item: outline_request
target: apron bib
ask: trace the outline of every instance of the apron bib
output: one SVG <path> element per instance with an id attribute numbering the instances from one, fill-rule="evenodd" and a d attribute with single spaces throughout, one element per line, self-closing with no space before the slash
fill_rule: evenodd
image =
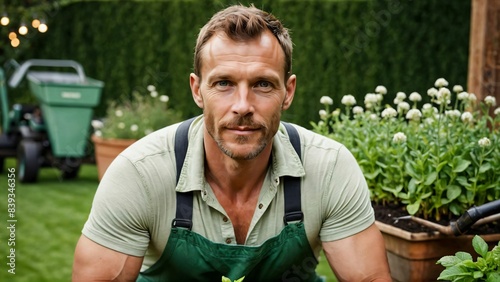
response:
<path id="1" fill-rule="evenodd" d="M 166 246 L 160 258 L 155 264 L 145 271 L 140 273 L 137 281 L 221 281 L 222 275 L 234 280 L 245 276 L 244 282 L 253 281 L 263 282 L 268 281 L 322 281 L 316 274 L 315 270 L 318 262 L 309 244 L 302 219 L 300 191 L 300 178 L 284 177 L 285 214 L 284 218 L 285 226 L 278 235 L 269 239 L 259 246 L 231 245 L 212 242 L 191 230 L 192 222 L 193 192 L 177 193 L 177 208 L 176 217 L 173 221 L 171 232 Z M 187 148 L 187 132 L 192 119 L 180 125 L 176 135 L 176 149 L 177 177 L 179 177 Z M 300 157 L 300 140 L 294 128 L 286 124 L 293 145 Z"/>

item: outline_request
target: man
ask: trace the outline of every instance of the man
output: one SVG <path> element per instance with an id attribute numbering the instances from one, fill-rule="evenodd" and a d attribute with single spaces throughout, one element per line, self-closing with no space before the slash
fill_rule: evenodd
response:
<path id="1" fill-rule="evenodd" d="M 298 126 L 280 124 L 281 112 L 289 108 L 293 100 L 297 77 L 291 73 L 292 43 L 286 28 L 273 16 L 254 7 L 232 6 L 217 13 L 200 31 L 195 51 L 194 73 L 190 75 L 190 85 L 195 103 L 203 110 L 203 114 L 186 127 L 186 137 L 177 140 L 179 124 L 170 126 L 151 134 L 135 143 L 119 156 L 110 167 L 99 185 L 90 215 L 76 248 L 72 281 L 220 281 L 222 275 L 234 280 L 244 276 L 246 281 L 319 281 L 314 271 L 319 253 L 323 249 L 330 265 L 340 281 L 391 281 L 382 237 L 374 222 L 374 217 L 365 180 L 355 160 L 344 146 Z M 187 146 L 184 158 L 179 152 L 182 145 Z M 176 160 L 181 162 L 176 169 Z"/>

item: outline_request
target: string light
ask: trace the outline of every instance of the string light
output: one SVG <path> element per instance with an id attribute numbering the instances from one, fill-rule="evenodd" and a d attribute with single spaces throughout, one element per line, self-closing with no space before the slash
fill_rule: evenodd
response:
<path id="1" fill-rule="evenodd" d="M 6 13 L 4 13 L 0 19 L 0 24 L 4 26 L 7 26 L 10 22 L 10 20 Z"/>
<path id="2" fill-rule="evenodd" d="M 26 35 L 28 33 L 28 29 L 25 23 L 21 23 L 21 24 L 18 30 L 19 34 L 24 35 Z"/>
<path id="3" fill-rule="evenodd" d="M 20 40 L 17 38 L 15 38 L 11 40 L 11 46 L 15 48 L 19 46 L 20 44 Z"/>
<path id="4" fill-rule="evenodd" d="M 48 27 L 42 20 L 40 24 L 38 27 L 38 31 L 42 33 L 43 33 L 47 32 L 48 28 Z"/>
<path id="5" fill-rule="evenodd" d="M 35 19 L 32 20 L 32 27 L 36 29 L 38 29 L 38 27 L 39 27 L 41 23 L 40 20 L 35 18 Z"/>
<path id="6" fill-rule="evenodd" d="M 17 38 L 17 34 L 14 32 L 10 32 L 9 35 L 9 39 L 12 40 L 16 38 Z"/>

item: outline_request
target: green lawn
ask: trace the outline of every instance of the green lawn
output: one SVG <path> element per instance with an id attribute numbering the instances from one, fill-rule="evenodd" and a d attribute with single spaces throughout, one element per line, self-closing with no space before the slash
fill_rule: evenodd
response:
<path id="1" fill-rule="evenodd" d="M 61 181 L 57 170 L 48 168 L 41 169 L 38 183 L 32 184 L 26 184 L 16 183 L 16 210 L 15 253 L 16 263 L 15 274 L 8 273 L 8 264 L 9 247 L 7 243 L 10 233 L 7 227 L 11 224 L 7 222 L 7 171 L 0 172 L 0 186 L 2 190 L 0 194 L 0 201 L 1 205 L 0 220 L 3 224 L 1 228 L 0 267 L 0 281 L 25 282 L 47 282 L 70 281 L 74 248 L 82 227 L 86 220 L 97 185 L 97 168 L 92 165 L 83 165 L 79 177 L 70 181 Z M 325 275 L 329 281 L 336 281 L 327 264 L 326 259 L 322 256 L 317 270 L 320 275 Z M 5 169 L 15 167 L 15 159 L 8 159 L 5 165 Z"/>

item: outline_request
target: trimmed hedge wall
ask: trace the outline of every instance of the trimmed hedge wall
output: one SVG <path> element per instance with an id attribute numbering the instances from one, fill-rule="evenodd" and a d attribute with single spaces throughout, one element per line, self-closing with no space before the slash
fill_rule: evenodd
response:
<path id="1" fill-rule="evenodd" d="M 361 105 L 366 93 L 373 92 L 377 85 L 385 85 L 390 92 L 387 102 L 391 102 L 397 91 L 426 93 L 438 77 L 445 77 L 452 85 L 461 84 L 466 88 L 469 39 L 470 1 L 412 0 L 332 1 L 266 0 L 253 2 L 257 6 L 273 13 L 290 29 L 295 46 L 293 68 L 298 78 L 297 92 L 291 109 L 285 112 L 284 119 L 309 127 L 309 121 L 318 119 L 319 98 L 324 95 L 331 96 L 338 105 L 343 95 L 353 94 Z M 194 1 L 138 1 L 82 2 L 61 7 L 52 13 L 49 22 L 49 32 L 30 41 L 30 48 L 17 56 L 18 61 L 34 58 L 72 59 L 82 63 L 88 76 L 104 81 L 103 103 L 96 109 L 96 115 L 103 115 L 107 102 L 127 96 L 135 89 L 143 89 L 149 84 L 154 84 L 161 94 L 170 95 L 170 106 L 180 110 L 186 118 L 201 113 L 192 100 L 189 87 L 189 74 L 192 70 L 192 55 L 198 30 L 215 12 L 235 1 Z"/>

